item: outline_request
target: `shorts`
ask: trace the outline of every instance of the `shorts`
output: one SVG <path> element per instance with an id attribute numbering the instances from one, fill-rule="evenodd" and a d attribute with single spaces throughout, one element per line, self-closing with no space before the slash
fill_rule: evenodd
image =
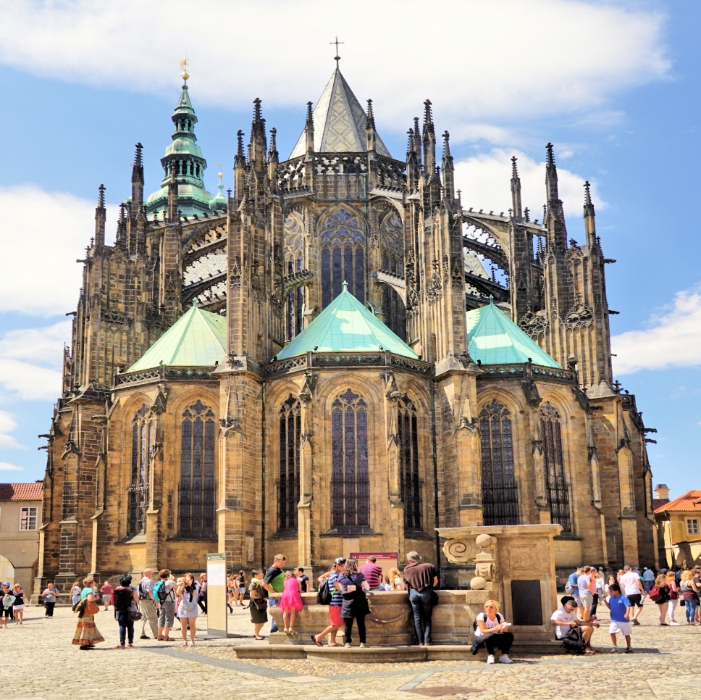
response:
<path id="1" fill-rule="evenodd" d="M 246 590 L 246 587 L 244 586 L 242 586 L 238 588 L 240 594 L 245 594 Z"/>
<path id="2" fill-rule="evenodd" d="M 341 626 L 344 624 L 341 616 L 342 606 L 329 606 L 329 621 L 332 626 Z"/>
<path id="3" fill-rule="evenodd" d="M 642 596 L 641 594 L 631 594 L 626 596 L 631 604 L 631 606 L 636 606 L 641 608 L 643 607 Z"/>
<path id="4" fill-rule="evenodd" d="M 108 606 L 110 605 L 111 601 L 111 595 L 109 594 L 103 594 L 102 597 L 103 605 L 107 607 Z"/>
<path id="5" fill-rule="evenodd" d="M 13 616 L 13 612 L 11 607 L 3 607 L 1 608 L 0 609 L 1 614 L 0 616 L 8 617 L 8 618 Z"/>
<path id="6" fill-rule="evenodd" d="M 13 610 L 16 611 L 21 611 L 24 609 L 24 605 L 19 605 L 17 606 L 13 606 Z"/>
<path id="7" fill-rule="evenodd" d="M 593 594 L 589 592 L 582 592 L 579 596 L 581 602 L 581 606 L 587 608 L 591 607 L 593 603 Z"/>
<path id="8" fill-rule="evenodd" d="M 632 634 L 631 623 L 624 621 L 611 621 L 609 630 L 610 634 L 616 634 L 620 633 L 624 635 L 629 636 Z"/>
<path id="9" fill-rule="evenodd" d="M 574 599 L 577 606 L 580 607 L 582 606 L 582 602 L 580 597 L 578 593 L 573 593 L 572 595 Z"/>

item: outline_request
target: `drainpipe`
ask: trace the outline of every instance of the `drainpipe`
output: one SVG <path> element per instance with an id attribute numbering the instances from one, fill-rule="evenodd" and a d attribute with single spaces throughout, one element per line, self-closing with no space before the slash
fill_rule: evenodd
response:
<path id="1" fill-rule="evenodd" d="M 265 524 L 266 520 L 265 516 L 266 510 L 266 382 L 262 383 L 262 445 L 261 468 L 262 489 L 261 496 L 261 507 L 262 511 L 261 524 L 261 566 L 265 568 Z"/>
<path id="2" fill-rule="evenodd" d="M 434 481 L 434 500 L 435 522 L 435 528 L 440 527 L 439 516 L 438 481 L 437 449 L 436 442 L 436 429 L 435 406 L 435 383 L 432 379 L 430 383 L 431 393 L 431 419 L 432 441 L 432 453 Z M 436 550 L 438 562 L 440 562 L 440 537 L 437 528 L 435 532 Z M 443 568 L 439 565 L 439 571 Z"/>

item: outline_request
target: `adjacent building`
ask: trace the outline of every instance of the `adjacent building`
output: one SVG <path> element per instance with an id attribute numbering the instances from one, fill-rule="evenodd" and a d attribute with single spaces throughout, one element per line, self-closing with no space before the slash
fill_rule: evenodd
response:
<path id="1" fill-rule="evenodd" d="M 39 536 L 43 483 L 39 481 L 30 483 L 0 483 L 0 582 L 20 583 L 26 592 L 31 592 L 37 571 L 39 556 Z"/>
<path id="2" fill-rule="evenodd" d="M 683 567 L 691 567 L 701 565 L 701 490 L 691 490 L 676 499 L 669 500 L 669 489 L 663 484 L 657 486 L 655 490 L 656 501 L 655 518 L 658 524 L 658 541 L 660 545 L 660 565 L 670 568 Z"/>
<path id="3" fill-rule="evenodd" d="M 583 190 L 586 241 L 568 240 L 552 144 L 546 148 L 545 220 L 534 220 L 523 206 L 516 159 L 510 172 L 511 210 L 499 214 L 465 207 L 456 188 L 448 131 L 437 137 L 432 104 L 427 100 L 410 127 L 405 158 L 393 157 L 377 131 L 372 100 L 363 109 L 337 66 L 315 107 L 309 102 L 302 132 L 289 158 L 280 161 L 274 128 L 267 130 L 260 99 L 255 99 L 248 146 L 239 130 L 235 145 L 232 193 L 211 195 L 204 189 L 205 160 L 194 138 L 195 113 L 186 82 L 172 119 L 175 130 L 163 160 L 162 189 L 145 199 L 142 145 L 138 144 L 131 177 L 131 196 L 122 204 L 115 246 L 105 244 L 104 188 L 100 188 L 94 237 L 84 258 L 84 278 L 74 318 L 72 346 L 65 355 L 63 391 L 52 419 L 41 521 L 42 552 L 37 587 L 51 577 L 63 585 L 88 572 L 102 577 L 147 566 L 183 571 L 203 568 L 207 551 L 225 552 L 234 569 L 269 563 L 274 552 L 284 552 L 290 562 L 321 570 L 341 553 L 417 550 L 442 565 L 446 584 L 463 584 L 468 574 L 444 562 L 435 528 L 453 525 L 559 523 L 563 530 L 556 542 L 557 565 L 563 571 L 582 562 L 599 565 L 656 564 L 656 547 L 645 427 L 635 401 L 612 377 L 605 264 L 588 183 Z"/>

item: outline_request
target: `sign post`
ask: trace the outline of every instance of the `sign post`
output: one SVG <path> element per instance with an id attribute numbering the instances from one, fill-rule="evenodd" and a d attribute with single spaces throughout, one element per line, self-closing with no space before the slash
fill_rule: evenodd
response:
<path id="1" fill-rule="evenodd" d="M 208 637 L 227 637 L 227 593 L 226 578 L 227 570 L 225 553 L 210 553 L 206 554 L 207 566 L 207 609 Z"/>

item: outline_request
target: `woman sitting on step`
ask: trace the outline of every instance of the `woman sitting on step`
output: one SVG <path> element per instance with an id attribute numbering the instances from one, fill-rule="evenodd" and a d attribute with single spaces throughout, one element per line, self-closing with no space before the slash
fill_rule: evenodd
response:
<path id="1" fill-rule="evenodd" d="M 498 602 L 494 600 L 487 600 L 484 605 L 484 612 L 479 614 L 475 621 L 475 628 L 472 650 L 474 656 L 482 645 L 487 649 L 488 655 L 487 664 L 495 664 L 494 652 L 498 649 L 500 651 L 499 662 L 508 664 L 513 663 L 508 654 L 514 640 L 514 635 L 509 630 L 511 623 L 506 622 L 504 617 L 498 612 L 499 608 Z"/>

